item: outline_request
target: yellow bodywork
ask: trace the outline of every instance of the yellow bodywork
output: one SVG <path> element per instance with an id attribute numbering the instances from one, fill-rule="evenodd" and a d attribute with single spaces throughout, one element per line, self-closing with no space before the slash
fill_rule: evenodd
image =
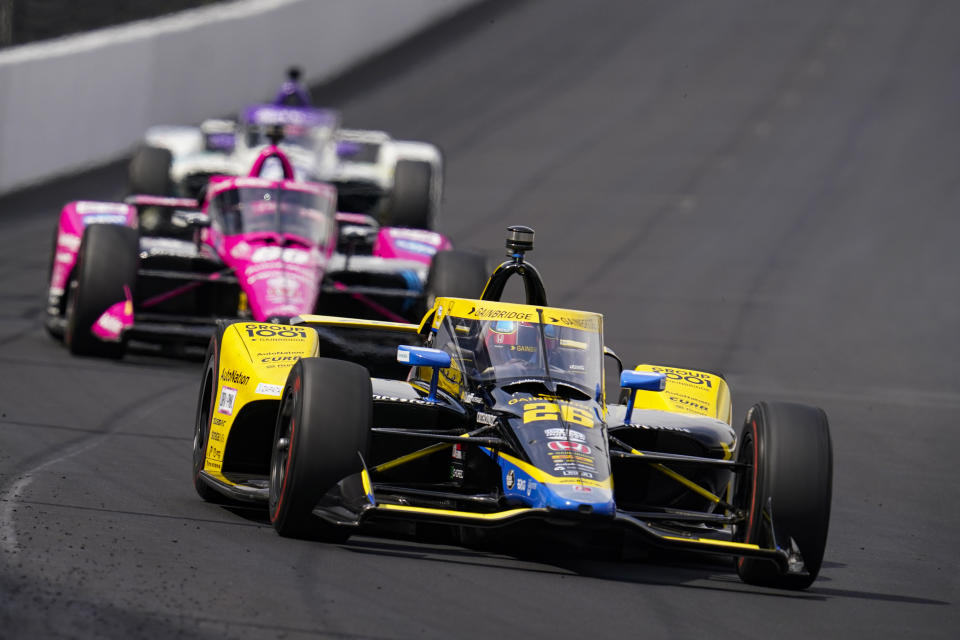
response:
<path id="1" fill-rule="evenodd" d="M 731 405 L 729 388 L 723 378 L 714 374 L 688 369 L 658 365 L 641 364 L 636 367 L 636 371 L 652 371 L 666 374 L 665 389 L 661 392 L 640 390 L 636 392 L 635 409 L 652 409 L 701 415 L 731 423 Z"/>
<path id="2" fill-rule="evenodd" d="M 432 321 L 433 328 L 438 328 L 445 315 L 472 320 L 511 320 L 523 322 L 541 322 L 537 308 L 543 311 L 542 323 L 569 327 L 602 333 L 602 314 L 551 307 L 540 307 L 525 304 L 454 298 L 436 298 Z"/>
<path id="3" fill-rule="evenodd" d="M 250 322 L 240 322 L 227 327 L 221 340 L 209 439 L 204 469 L 216 479 L 231 484 L 221 473 L 224 450 L 233 424 L 241 409 L 250 402 L 265 400 L 279 401 L 290 369 L 299 358 L 316 356 L 318 348 L 317 333 L 305 326 L 279 325 Z"/>

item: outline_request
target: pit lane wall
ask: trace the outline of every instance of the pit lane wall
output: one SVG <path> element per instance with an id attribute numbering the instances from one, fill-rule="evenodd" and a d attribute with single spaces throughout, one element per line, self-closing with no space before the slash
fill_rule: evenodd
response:
<path id="1" fill-rule="evenodd" d="M 0 50 L 0 194 L 123 157 L 141 140 L 146 127 L 157 124 L 194 124 L 205 118 L 235 113 L 246 103 L 272 99 L 290 64 L 302 66 L 307 83 L 318 83 L 381 51 L 478 0 L 242 0 L 188 11 L 168 17 L 109 28 L 67 38 Z"/>

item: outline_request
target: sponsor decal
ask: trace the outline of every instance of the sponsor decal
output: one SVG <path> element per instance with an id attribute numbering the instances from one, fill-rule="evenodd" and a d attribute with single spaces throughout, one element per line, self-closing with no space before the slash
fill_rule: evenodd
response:
<path id="1" fill-rule="evenodd" d="M 299 328 L 287 325 L 278 325 L 258 324 L 253 323 L 245 324 L 243 328 L 249 338 L 254 339 L 257 337 L 264 338 L 270 338 L 274 337 L 283 338 L 307 338 L 307 330 L 304 328 Z"/>
<path id="2" fill-rule="evenodd" d="M 431 245 L 409 240 L 400 239 L 395 242 L 396 247 L 405 251 L 422 255 L 431 256 L 437 252 L 437 248 Z"/>
<path id="3" fill-rule="evenodd" d="M 464 475 L 463 469 L 459 467 L 452 467 L 451 470 L 451 479 L 462 480 Z"/>
<path id="4" fill-rule="evenodd" d="M 80 236 L 61 232 L 58 237 L 57 244 L 65 249 L 69 251 L 78 251 L 81 244 L 81 240 Z"/>
<path id="5" fill-rule="evenodd" d="M 461 444 L 458 443 L 453 445 L 452 450 L 452 458 L 456 460 L 463 460 L 463 449 Z"/>
<path id="6" fill-rule="evenodd" d="M 589 446 L 580 442 L 560 441 L 550 441 L 547 446 L 554 451 L 573 451 L 584 454 L 590 454 L 591 450 Z"/>
<path id="7" fill-rule="evenodd" d="M 435 406 L 432 402 L 418 398 L 403 398 L 388 396 L 377 394 L 372 394 L 372 399 L 376 401 L 392 402 L 430 406 Z"/>
<path id="8" fill-rule="evenodd" d="M 280 397 L 283 391 L 283 385 L 270 384 L 266 383 L 259 383 L 255 390 L 256 394 Z"/>
<path id="9" fill-rule="evenodd" d="M 115 214 L 126 215 L 129 210 L 129 206 L 122 203 L 94 202 L 90 201 L 80 201 L 75 203 L 75 211 L 81 215 L 85 215 L 98 213 L 107 214 Z"/>
<path id="10" fill-rule="evenodd" d="M 470 392 L 466 392 L 463 396 L 463 402 L 470 404 L 483 404 L 483 400 L 478 396 Z"/>
<path id="11" fill-rule="evenodd" d="M 492 309 L 481 307 L 473 307 L 467 316 L 475 316 L 480 319 L 497 319 L 508 320 L 531 321 L 536 319 L 534 313 L 524 312 L 510 311 L 499 309 Z"/>
<path id="12" fill-rule="evenodd" d="M 508 490 L 513 489 L 515 482 L 515 473 L 513 469 L 508 471 L 506 476 L 505 485 Z"/>
<path id="13" fill-rule="evenodd" d="M 512 405 L 520 403 L 531 402 L 539 402 L 543 400 L 554 400 L 558 399 L 554 396 L 548 395 L 539 395 L 536 397 L 526 397 L 512 398 L 508 401 L 508 405 Z"/>
<path id="14" fill-rule="evenodd" d="M 403 238 L 422 243 L 438 246 L 443 243 L 442 237 L 438 234 L 430 231 L 406 228 L 390 228 L 388 232 L 392 238 Z"/>
<path id="15" fill-rule="evenodd" d="M 273 181 L 255 177 L 240 177 L 233 180 L 233 186 L 241 188 L 269 188 L 273 186 Z M 227 190 L 231 188 L 228 181 L 225 185 Z"/>
<path id="16" fill-rule="evenodd" d="M 532 491 L 535 491 L 538 487 L 538 483 L 534 480 L 529 480 L 527 484 L 526 491 L 527 496 L 530 496 Z"/>
<path id="17" fill-rule="evenodd" d="M 578 431 L 559 428 L 544 429 L 544 433 L 547 438 L 554 440 L 570 440 L 582 442 L 585 442 L 586 436 L 582 433 Z"/>
<path id="18" fill-rule="evenodd" d="M 244 241 L 239 241 L 230 251 L 231 258 L 240 259 L 246 259 L 250 257 L 252 250 L 250 245 Z"/>
<path id="19" fill-rule="evenodd" d="M 122 332 L 124 325 L 120 319 L 112 315 L 106 314 L 97 319 L 97 325 L 98 325 L 111 334 L 118 334 Z"/>
<path id="20" fill-rule="evenodd" d="M 212 419 L 212 424 L 215 426 L 223 426 L 226 424 L 226 420 L 215 416 Z"/>
<path id="21" fill-rule="evenodd" d="M 672 395 L 667 398 L 675 404 L 679 405 L 684 408 L 701 413 L 707 414 L 710 410 L 709 406 L 701 402 L 683 397 Z"/>
<path id="22" fill-rule="evenodd" d="M 636 424 L 632 424 L 631 427 L 644 430 L 665 431 L 669 431 L 687 433 L 691 433 L 690 428 L 675 426 L 658 425 Z"/>
<path id="23" fill-rule="evenodd" d="M 291 247 L 283 248 L 273 245 L 271 246 L 262 246 L 255 249 L 250 257 L 250 261 L 255 263 L 270 262 L 279 260 L 285 263 L 303 265 L 309 263 L 310 259 L 310 255 L 309 251 Z"/>
<path id="24" fill-rule="evenodd" d="M 557 324 L 590 331 L 598 331 L 599 329 L 597 318 L 582 318 L 565 315 L 557 315 L 559 316 L 547 315 L 546 320 L 551 323 Z"/>
<path id="25" fill-rule="evenodd" d="M 273 303 L 282 303 L 291 300 L 298 300 L 301 296 L 300 282 L 284 277 L 273 277 L 266 280 L 266 296 L 267 300 Z"/>
<path id="26" fill-rule="evenodd" d="M 302 355 L 296 354 L 298 355 L 278 355 L 266 356 L 261 358 L 260 362 L 263 363 L 294 362 L 300 359 Z"/>
<path id="27" fill-rule="evenodd" d="M 575 492 L 590 493 L 592 492 L 592 488 L 587 486 L 579 485 L 574 484 L 572 487 Z"/>
<path id="28" fill-rule="evenodd" d="M 595 425 L 590 412 L 585 408 L 564 404 L 560 405 L 552 402 L 535 402 L 524 405 L 523 414 L 524 423 L 539 421 L 557 421 L 561 420 L 582 426 L 591 428 Z"/>
<path id="29" fill-rule="evenodd" d="M 679 369 L 670 367 L 652 366 L 649 368 L 654 372 L 664 373 L 667 379 L 678 382 L 682 384 L 697 386 L 704 386 L 707 388 L 712 388 L 711 376 L 703 372 Z"/>
<path id="30" fill-rule="evenodd" d="M 516 481 L 516 487 L 518 491 L 522 492 L 526 491 L 526 480 L 523 478 L 518 478 Z"/>
<path id="31" fill-rule="evenodd" d="M 410 351 L 398 351 L 397 358 L 398 362 L 405 363 L 409 363 L 410 357 Z"/>
<path id="32" fill-rule="evenodd" d="M 101 214 L 92 214 L 84 215 L 82 219 L 85 227 L 91 224 L 125 224 L 127 219 L 125 214 Z"/>
<path id="33" fill-rule="evenodd" d="M 221 390 L 218 406 L 218 412 L 227 415 L 232 415 L 237 393 L 237 389 L 224 386 Z"/>
<path id="34" fill-rule="evenodd" d="M 232 369 L 228 370 L 224 369 L 221 373 L 220 377 L 221 381 L 241 385 L 246 385 L 250 378 L 248 375 L 242 374 L 244 373 Z"/>
<path id="35" fill-rule="evenodd" d="M 482 412 L 477 412 L 476 419 L 477 423 L 489 426 L 494 426 L 497 422 L 497 416 L 488 413 Z"/>

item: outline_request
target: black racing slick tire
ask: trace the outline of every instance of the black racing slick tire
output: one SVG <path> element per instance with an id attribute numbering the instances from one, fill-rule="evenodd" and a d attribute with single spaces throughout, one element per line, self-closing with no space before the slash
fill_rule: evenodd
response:
<path id="1" fill-rule="evenodd" d="M 124 342 L 104 342 L 92 334 L 92 327 L 100 317 L 112 304 L 123 301 L 126 297 L 125 286 L 133 296 L 139 263 L 139 242 L 137 230 L 119 225 L 103 224 L 93 224 L 85 228 L 74 272 L 68 284 L 64 341 L 72 354 L 110 358 L 121 358 L 125 350 Z"/>
<path id="2" fill-rule="evenodd" d="M 201 472 L 205 467 L 211 429 L 217 401 L 216 391 L 218 383 L 223 338 L 226 328 L 233 322 L 224 320 L 218 320 L 215 333 L 211 338 L 205 357 L 196 414 L 193 447 L 193 466 L 192 475 L 194 488 L 199 496 L 205 501 L 218 502 L 223 500 L 223 496 L 201 478 Z"/>
<path id="3" fill-rule="evenodd" d="M 431 263 L 425 287 L 425 310 L 432 308 L 437 297 L 455 297 L 475 299 L 480 297 L 486 285 L 489 276 L 484 256 L 463 251 L 451 250 L 436 253 Z"/>
<path id="4" fill-rule="evenodd" d="M 401 160 L 396 163 L 394 175 L 394 186 L 390 198 L 390 210 L 387 222 L 393 226 L 426 229 L 431 229 L 433 220 L 431 189 L 434 168 L 427 162 L 407 160 Z"/>
<path id="5" fill-rule="evenodd" d="M 292 367 L 285 384 L 275 430 L 270 466 L 269 515 L 274 528 L 282 536 L 318 539 L 333 542 L 345 542 L 352 529 L 323 521 L 312 514 L 314 507 L 340 481 L 361 471 L 363 467 L 362 459 L 368 456 L 372 415 L 372 388 L 368 370 L 357 363 L 325 358 L 303 358 Z"/>
<path id="6" fill-rule="evenodd" d="M 172 194 L 172 186 L 169 173 L 172 162 L 172 154 L 168 149 L 149 146 L 141 146 L 132 156 L 128 169 L 129 189 L 132 194 L 166 196 Z"/>
<path id="7" fill-rule="evenodd" d="M 743 581 L 750 584 L 788 589 L 804 589 L 811 585 L 820 571 L 825 549 L 831 508 L 832 488 L 832 447 L 827 416 L 822 409 L 801 404 L 762 402 L 749 409 L 741 435 L 737 461 L 746 467 L 739 473 L 734 486 L 734 503 L 746 516 L 746 522 L 736 528 L 735 540 L 767 547 L 795 548 L 803 558 L 804 571 L 800 573 L 783 573 L 772 561 L 742 557 L 737 559 L 737 571 Z"/>

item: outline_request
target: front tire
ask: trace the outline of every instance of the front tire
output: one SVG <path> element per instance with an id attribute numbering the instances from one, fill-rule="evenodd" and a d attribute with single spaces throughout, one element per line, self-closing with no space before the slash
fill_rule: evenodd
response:
<path id="1" fill-rule="evenodd" d="M 132 194 L 167 196 L 172 193 L 172 186 L 170 178 L 170 169 L 172 162 L 172 153 L 166 148 L 147 146 L 141 146 L 134 154 L 128 167 L 129 177 L 129 187 Z"/>
<path id="2" fill-rule="evenodd" d="M 368 456 L 372 413 L 372 391 L 369 373 L 363 366 L 345 361 L 323 358 L 305 358 L 298 361 L 289 373 L 282 397 L 276 425 L 270 467 L 269 512 L 271 522 L 280 535 L 288 537 L 309 537 L 335 542 L 345 541 L 351 530 L 321 521 L 312 514 L 313 509 L 323 496 L 341 480 L 362 470 L 361 456 Z"/>
<path id="3" fill-rule="evenodd" d="M 121 358 L 125 350 L 125 342 L 106 342 L 99 339 L 92 333 L 92 327 L 104 312 L 112 305 L 125 299 L 125 286 L 133 294 L 139 263 L 139 242 L 137 230 L 119 225 L 94 224 L 87 227 L 84 232 L 73 276 L 68 284 L 64 341 L 72 354 L 110 358 Z"/>
<path id="4" fill-rule="evenodd" d="M 827 417 L 822 409 L 801 404 L 762 402 L 750 408 L 741 435 L 737 461 L 749 467 L 738 475 L 734 490 L 734 504 L 746 513 L 746 522 L 736 528 L 735 540 L 767 547 L 778 546 L 789 550 L 794 543 L 803 558 L 805 574 L 782 574 L 773 562 L 752 558 L 737 558 L 737 571 L 743 581 L 750 584 L 789 589 L 805 589 L 816 579 L 821 566 L 826 543 L 832 497 L 832 448 Z"/>
<path id="5" fill-rule="evenodd" d="M 210 433 L 217 400 L 216 393 L 219 375 L 219 361 L 224 334 L 231 321 L 218 320 L 215 334 L 211 338 L 206 354 L 203 369 L 203 375 L 196 414 L 193 450 L 193 484 L 197 493 L 204 501 L 213 502 L 222 501 L 223 497 L 200 477 L 200 473 L 205 467 Z"/>

